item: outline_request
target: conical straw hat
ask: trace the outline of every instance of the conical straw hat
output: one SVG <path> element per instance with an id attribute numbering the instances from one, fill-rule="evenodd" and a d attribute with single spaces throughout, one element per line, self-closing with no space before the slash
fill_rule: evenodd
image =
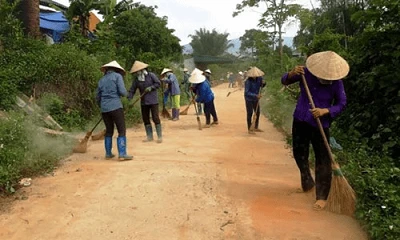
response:
<path id="1" fill-rule="evenodd" d="M 172 72 L 172 70 L 168 68 L 164 68 L 161 73 L 161 75 L 162 75 L 168 72 Z"/>
<path id="2" fill-rule="evenodd" d="M 99 69 L 103 72 L 104 72 L 106 68 L 109 68 L 110 67 L 118 69 L 122 71 L 123 73 L 124 74 L 125 74 L 125 70 L 119 65 L 117 61 L 116 62 L 115 60 L 111 62 L 104 65 Z"/>
<path id="3" fill-rule="evenodd" d="M 134 73 L 138 71 L 142 70 L 148 67 L 148 64 L 138 61 L 135 61 L 131 68 L 130 73 Z"/>
<path id="4" fill-rule="evenodd" d="M 208 69 L 207 68 L 204 72 L 211 74 L 212 74 L 210 70 Z"/>
<path id="5" fill-rule="evenodd" d="M 204 76 L 202 71 L 196 68 L 192 71 L 191 76 L 189 79 L 189 82 L 197 84 L 205 81 L 206 79 L 206 77 Z"/>
<path id="6" fill-rule="evenodd" d="M 252 67 L 249 71 L 248 69 L 247 76 L 250 77 L 260 77 L 265 75 L 263 71 L 260 70 L 260 69 L 256 67 Z"/>
<path id="7" fill-rule="evenodd" d="M 350 68 L 346 60 L 344 59 L 336 53 L 332 51 L 326 51 L 322 52 L 316 53 L 307 58 L 306 65 L 309 71 L 315 76 L 322 79 L 327 80 L 339 80 L 347 76 L 349 72 Z"/>
<path id="8" fill-rule="evenodd" d="M 183 71 L 186 72 L 189 70 L 186 68 L 184 68 Z"/>

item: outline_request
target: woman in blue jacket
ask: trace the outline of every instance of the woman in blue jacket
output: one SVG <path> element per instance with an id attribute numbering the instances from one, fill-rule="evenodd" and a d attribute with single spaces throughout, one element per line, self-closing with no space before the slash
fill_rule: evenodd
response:
<path id="1" fill-rule="evenodd" d="M 210 84 L 206 81 L 206 77 L 203 74 L 203 72 L 196 68 L 192 73 L 190 79 L 189 77 L 189 81 L 193 84 L 192 87 L 192 91 L 197 95 L 196 102 L 199 103 L 204 103 L 204 111 L 206 119 L 206 123 L 205 128 L 209 128 L 212 125 L 217 125 L 218 123 L 218 119 L 214 103 L 214 95 L 210 87 Z M 213 121 L 211 124 L 211 115 L 213 117 Z"/>
<path id="2" fill-rule="evenodd" d="M 161 80 L 168 84 L 168 87 L 170 91 L 170 93 L 172 97 L 172 120 L 175 121 L 179 120 L 180 108 L 180 90 L 179 83 L 176 77 L 173 73 L 171 69 L 166 68 L 165 67 L 161 73 Z"/>
<path id="3" fill-rule="evenodd" d="M 112 158 L 115 156 L 112 152 L 112 138 L 114 131 L 114 123 L 116 126 L 118 131 L 117 146 L 118 146 L 119 160 L 130 160 L 134 158 L 126 153 L 126 131 L 123 107 L 120 97 L 127 97 L 127 91 L 124 85 L 123 76 L 125 75 L 125 71 L 115 60 L 102 66 L 101 70 L 105 75 L 99 80 L 96 99 L 101 108 L 102 116 L 104 123 L 106 127 L 105 142 L 106 159 Z"/>

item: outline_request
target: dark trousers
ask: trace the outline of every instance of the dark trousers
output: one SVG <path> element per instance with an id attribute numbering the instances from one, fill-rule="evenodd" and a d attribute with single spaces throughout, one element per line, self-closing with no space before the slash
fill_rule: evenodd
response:
<path id="1" fill-rule="evenodd" d="M 114 132 L 114 125 L 116 125 L 118 131 L 119 137 L 124 137 L 126 134 L 126 130 L 124 116 L 124 112 L 122 108 L 116 110 L 102 113 L 102 117 L 105 125 L 106 127 L 106 131 L 105 136 L 108 137 L 112 137 Z"/>
<path id="2" fill-rule="evenodd" d="M 205 103 L 204 104 L 204 111 L 206 119 L 206 124 L 210 124 L 211 116 L 213 117 L 213 121 L 215 122 L 218 121 L 218 120 L 215 108 L 214 101 L 213 99 L 212 101 Z M 198 105 L 202 106 L 200 104 L 200 103 Z"/>
<path id="3" fill-rule="evenodd" d="M 247 126 L 249 131 L 251 125 L 253 112 L 255 112 L 256 116 L 255 125 L 255 129 L 258 129 L 259 125 L 260 111 L 260 107 L 258 106 L 257 108 L 257 105 L 258 101 L 251 101 L 247 100 L 245 101 L 246 105 L 247 119 Z"/>
<path id="4" fill-rule="evenodd" d="M 315 185 L 316 187 L 316 200 L 326 200 L 330 190 L 332 175 L 332 171 L 331 162 L 326 148 L 318 128 L 311 125 L 305 122 L 294 120 L 292 128 L 293 146 L 293 152 L 296 163 L 300 171 L 301 179 L 301 183 L 303 191 L 308 191 Z M 315 183 L 311 175 L 309 165 L 309 152 L 310 142 L 312 145 L 315 156 Z M 329 129 L 325 127 L 324 131 L 328 140 L 329 140 Z"/>
<path id="5" fill-rule="evenodd" d="M 158 104 L 155 104 L 151 105 L 141 105 L 142 121 L 143 119 L 144 125 L 149 125 L 150 123 L 150 112 L 153 121 L 156 125 L 161 123 L 160 122 L 159 113 L 159 109 Z"/>

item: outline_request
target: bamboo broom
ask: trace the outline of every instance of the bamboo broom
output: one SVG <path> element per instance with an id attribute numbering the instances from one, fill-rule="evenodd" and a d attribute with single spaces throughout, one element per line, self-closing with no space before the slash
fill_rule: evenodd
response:
<path id="1" fill-rule="evenodd" d="M 181 110 L 180 115 L 187 115 L 188 113 L 188 111 L 192 103 L 195 101 L 193 97 L 192 99 L 189 103 L 187 107 L 182 111 Z"/>
<path id="2" fill-rule="evenodd" d="M 99 125 L 102 120 L 102 118 L 100 118 L 98 122 L 96 124 L 91 131 L 87 132 L 84 138 L 75 146 L 74 145 L 73 152 L 76 153 L 86 153 L 87 149 L 87 145 L 88 141 L 96 127 Z M 97 134 L 96 133 L 95 139 L 92 140 L 98 140 L 102 138 L 104 139 L 105 133 L 106 131 L 104 130 Z M 143 94 L 132 103 L 132 107 L 133 106 L 147 93 L 145 91 Z"/>
<path id="3" fill-rule="evenodd" d="M 356 197 L 355 192 L 350 185 L 341 170 L 339 165 L 334 158 L 326 136 L 319 118 L 316 118 L 317 124 L 321 134 L 331 162 L 333 175 L 332 177 L 331 186 L 327 202 L 326 208 L 331 212 L 353 216 L 355 209 Z M 304 86 L 310 103 L 313 110 L 315 106 L 311 93 L 309 89 L 305 78 L 302 73 L 302 81 Z"/>

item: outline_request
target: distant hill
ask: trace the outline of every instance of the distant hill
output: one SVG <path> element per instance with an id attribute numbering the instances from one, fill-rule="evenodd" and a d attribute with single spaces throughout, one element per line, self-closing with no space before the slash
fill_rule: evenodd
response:
<path id="1" fill-rule="evenodd" d="M 234 55 L 238 55 L 241 44 L 241 42 L 239 38 L 237 38 L 235 39 L 229 40 L 229 43 L 233 43 L 233 47 L 230 48 L 226 51 L 229 53 Z M 190 44 L 187 44 L 182 46 L 183 48 L 183 54 L 192 54 L 193 52 L 193 50 Z M 286 45 L 290 47 L 291 48 L 293 48 L 293 37 L 283 37 L 284 43 L 284 45 Z"/>

